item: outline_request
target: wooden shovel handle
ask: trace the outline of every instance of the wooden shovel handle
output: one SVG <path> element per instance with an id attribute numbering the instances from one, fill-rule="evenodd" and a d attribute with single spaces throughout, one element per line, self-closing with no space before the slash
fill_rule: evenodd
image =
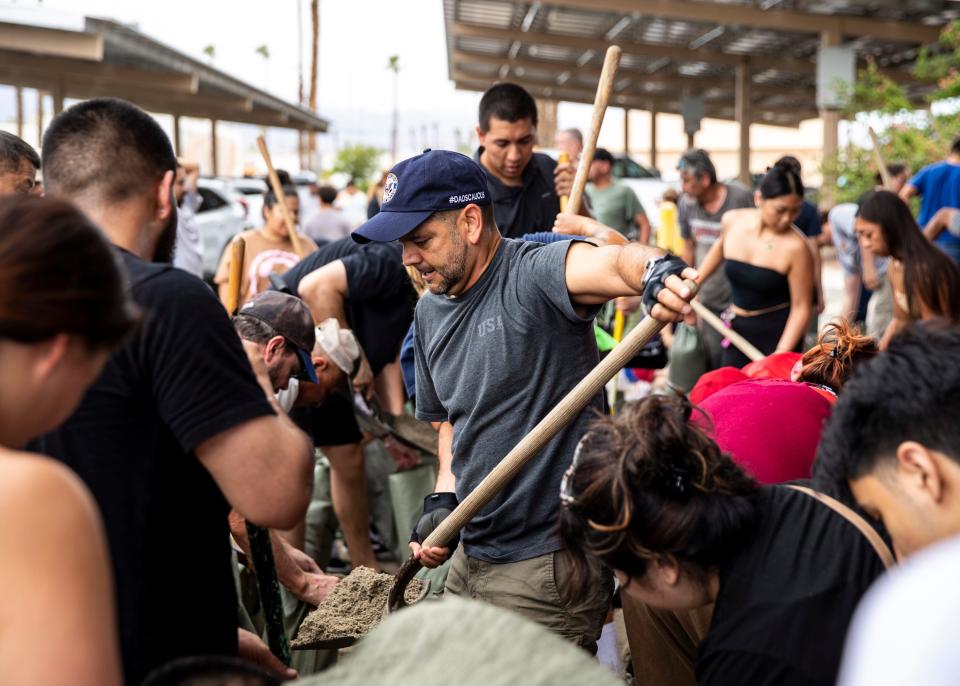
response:
<path id="1" fill-rule="evenodd" d="M 228 315 L 232 317 L 235 315 L 242 299 L 241 290 L 243 265 L 245 257 L 245 240 L 240 236 L 236 236 L 231 242 L 228 249 L 231 251 L 230 264 L 228 279 L 227 300 L 224 304 L 227 310 Z"/>
<path id="2" fill-rule="evenodd" d="M 584 144 L 570 196 L 563 211 L 570 214 L 578 214 L 581 206 L 590 167 L 596 149 L 596 145 L 608 103 L 613 90 L 614 82 L 621 54 L 621 49 L 614 45 L 607 49 L 596 93 L 589 131 Z"/>
<path id="3" fill-rule="evenodd" d="M 749 359 L 753 362 L 761 359 L 765 356 L 743 336 L 725 325 L 721 319 L 699 301 L 692 301 L 691 305 L 697 315 L 722 336 L 728 340 L 732 344 Z"/>
<path id="4" fill-rule="evenodd" d="M 299 240 L 294 221 L 286 205 L 284 192 L 278 176 L 273 166 L 270 154 L 266 144 L 265 138 L 261 135 L 257 137 L 257 144 L 267 168 L 269 182 L 275 196 L 286 226 L 294 250 L 301 258 L 307 254 Z"/>
<path id="5" fill-rule="evenodd" d="M 664 326 L 665 322 L 654 319 L 648 315 L 585 377 L 521 440 L 480 483 L 438 526 L 423 542 L 424 547 L 443 546 L 491 501 L 541 449 L 591 401 L 604 387 Z M 686 279 L 685 284 L 691 291 L 691 298 L 697 292 L 697 284 Z"/>

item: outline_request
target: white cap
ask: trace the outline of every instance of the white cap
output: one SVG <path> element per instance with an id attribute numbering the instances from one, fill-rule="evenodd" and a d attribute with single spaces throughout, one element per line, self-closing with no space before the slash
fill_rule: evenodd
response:
<path id="1" fill-rule="evenodd" d="M 316 344 L 323 352 L 329 358 L 347 375 L 351 373 L 360 354 L 360 348 L 352 331 L 348 329 L 340 328 L 338 320 L 334 318 L 328 318 L 316 327 Z"/>

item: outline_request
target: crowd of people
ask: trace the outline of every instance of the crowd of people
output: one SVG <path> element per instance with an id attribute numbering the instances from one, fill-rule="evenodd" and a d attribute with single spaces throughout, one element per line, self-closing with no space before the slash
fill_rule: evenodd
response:
<path id="1" fill-rule="evenodd" d="M 129 102 L 101 97 L 73 105 L 50 122 L 39 155 L 19 138 L 0 131 L 0 506 L 1 671 L 12 684 L 184 684 L 200 673 L 268 685 L 322 671 L 337 659 L 328 652 L 299 650 L 290 661 L 266 644 L 278 627 L 289 636 L 339 582 L 331 572 L 336 546 L 315 513 L 331 510 L 352 567 L 384 568 L 368 474 L 373 445 L 400 471 L 433 468 L 402 535 L 436 591 L 492 606 L 475 612 L 464 599 L 446 606 L 478 620 L 467 632 L 431 633 L 391 616 L 393 649 L 415 658 L 447 648 L 467 661 L 456 681 L 472 685 L 521 636 L 558 635 L 552 649 L 573 665 L 597 660 L 637 684 L 883 684 L 952 682 L 957 594 L 951 573 L 960 554 L 960 270 L 960 141 L 943 161 L 910 176 L 904 165 L 892 165 L 865 196 L 820 215 L 806 197 L 799 161 L 787 155 L 771 165 L 755 190 L 720 181 L 707 151 L 690 149 L 677 163 L 682 191 L 664 199 L 656 232 L 634 192 L 614 178 L 614 156 L 598 148 L 590 165 L 586 201 L 576 214 L 562 213 L 584 145 L 579 131 L 566 128 L 556 140 L 569 162 L 537 152 L 537 104 L 519 84 L 492 86 L 479 101 L 475 155 L 431 149 L 394 165 L 370 189 L 317 187 L 318 209 L 301 224 L 298 192 L 286 173 L 264 196 L 261 227 L 244 232 L 243 265 L 225 249 L 212 288 L 197 277 L 197 165 L 178 159 L 158 122 Z M 597 365 L 609 346 L 646 316 L 665 326 L 663 342 L 627 363 L 639 374 L 670 364 L 639 401 L 598 394 L 553 432 L 543 447 L 452 540 L 433 546 L 426 539 Z M 436 454 L 372 429 L 368 417 L 413 418 L 436 430 Z M 845 277 L 840 319 L 824 323 L 821 251 L 831 242 Z M 499 665 L 507 683 L 525 683 L 538 665 L 516 660 Z M 373 641 L 334 670 L 358 669 L 378 660 Z M 426 626 L 450 614 L 428 600 L 415 616 Z M 262 532 L 273 563 L 265 569 L 254 538 Z M 452 647 L 456 640 L 486 646 L 484 654 Z M 263 593 L 276 579 L 279 610 Z M 496 629 L 520 621 L 514 636 Z M 919 220 L 909 203 L 921 196 Z"/>

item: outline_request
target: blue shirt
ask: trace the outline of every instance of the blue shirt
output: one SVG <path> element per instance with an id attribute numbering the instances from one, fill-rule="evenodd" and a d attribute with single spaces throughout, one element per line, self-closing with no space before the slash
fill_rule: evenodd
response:
<path id="1" fill-rule="evenodd" d="M 960 166 L 943 161 L 923 167 L 908 183 L 916 188 L 921 198 L 921 207 L 918 219 L 921 228 L 925 226 L 937 211 L 945 207 L 960 208 Z M 955 260 L 960 251 L 960 239 L 944 230 L 936 240 L 936 244 Z"/>

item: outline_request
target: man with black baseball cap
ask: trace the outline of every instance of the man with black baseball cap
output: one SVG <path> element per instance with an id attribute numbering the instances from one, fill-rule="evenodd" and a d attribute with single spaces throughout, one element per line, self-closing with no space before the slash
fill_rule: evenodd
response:
<path id="1" fill-rule="evenodd" d="M 565 241 L 547 245 L 502 238 L 496 224 L 483 170 L 470 159 L 455 152 L 432 150 L 397 164 L 388 176 L 381 212 L 353 233 L 357 241 L 401 241 L 405 265 L 418 269 L 430 291 L 419 300 L 415 316 L 416 416 L 435 423 L 440 433 L 439 470 L 435 493 L 425 499 L 424 514 L 413 533 L 411 548 L 427 567 L 438 566 L 456 547 L 445 589 L 454 594 L 468 594 L 518 611 L 587 649 L 593 650 L 609 605 L 610 588 L 587 589 L 582 600 L 566 604 L 556 591 L 572 573 L 556 536 L 560 481 L 591 418 L 603 408 L 599 395 L 532 460 L 464 529 L 462 546 L 422 548 L 419 543 L 598 362 L 592 321 L 600 305 L 613 297 L 641 295 L 653 316 L 670 322 L 689 312 L 688 292 L 680 277 L 696 278 L 696 272 L 663 251 L 637 244 L 600 247 L 581 241 Z"/>
<path id="2" fill-rule="evenodd" d="M 242 339 L 258 346 L 275 392 L 286 388 L 291 377 L 301 375 L 314 384 L 318 381 L 312 358 L 316 338 L 312 316 L 309 309 L 303 301 L 291 295 L 277 291 L 266 291 L 259 294 L 241 308 L 234 320 L 234 325 Z"/>

